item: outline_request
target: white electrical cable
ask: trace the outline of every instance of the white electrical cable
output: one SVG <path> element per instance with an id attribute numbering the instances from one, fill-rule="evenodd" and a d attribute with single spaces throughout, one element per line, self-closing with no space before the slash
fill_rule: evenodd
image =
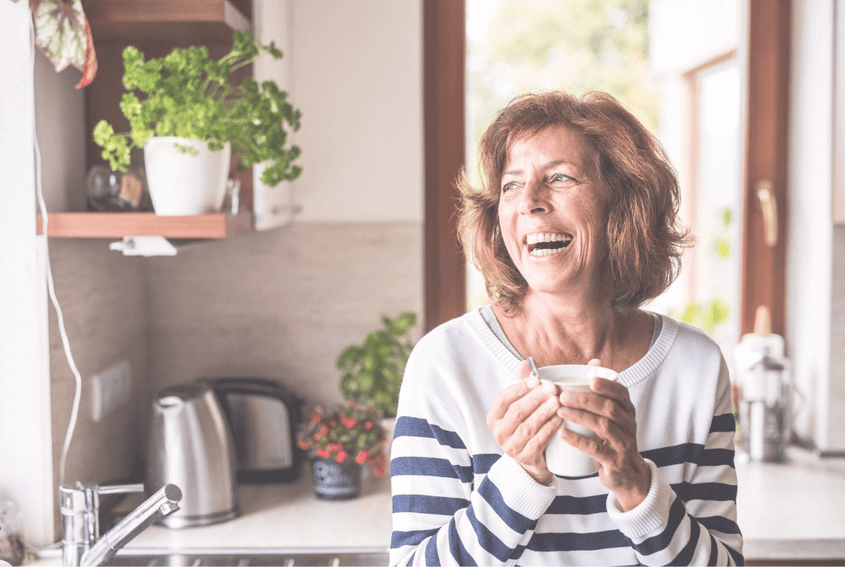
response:
<path id="1" fill-rule="evenodd" d="M 42 234 L 44 238 L 44 248 L 48 289 L 49 296 L 56 312 L 58 324 L 65 355 L 76 382 L 75 392 L 69 424 L 60 459 L 59 470 L 59 485 L 64 484 L 66 461 L 76 424 L 81 397 L 82 379 L 73 359 L 64 323 L 63 314 L 56 297 L 49 254 L 48 217 L 42 188 L 41 169 L 41 156 L 37 138 L 35 114 L 33 111 L 32 124 L 35 158 L 36 190 L 37 198 L 42 220 Z M 30 50 L 32 71 L 35 78 L 35 33 L 33 21 L 30 17 Z"/>

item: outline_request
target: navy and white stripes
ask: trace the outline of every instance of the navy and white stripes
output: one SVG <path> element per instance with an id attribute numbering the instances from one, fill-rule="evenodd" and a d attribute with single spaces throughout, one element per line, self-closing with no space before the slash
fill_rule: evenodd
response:
<path id="1" fill-rule="evenodd" d="M 736 475 L 733 466 L 734 423 L 730 402 L 730 386 L 720 352 L 705 335 L 665 317 L 662 331 L 648 356 L 620 376 L 637 408 L 639 449 L 652 469 L 652 486 L 645 503 L 623 514 L 597 476 L 562 478 L 552 488 L 537 484 L 514 460 L 501 453 L 484 421 L 495 394 L 513 379 L 511 365 L 502 363 L 506 358 L 478 325 L 479 313 L 472 312 L 429 333 L 417 345 L 406 370 L 392 448 L 393 531 L 390 564 L 443 565 L 527 565 L 742 564 L 742 538 L 736 522 Z"/>

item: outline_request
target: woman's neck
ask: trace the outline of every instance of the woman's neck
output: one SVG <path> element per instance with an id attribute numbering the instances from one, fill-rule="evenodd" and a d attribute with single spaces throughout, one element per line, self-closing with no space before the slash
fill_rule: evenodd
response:
<path id="1" fill-rule="evenodd" d="M 537 293 L 529 290 L 518 313 L 512 316 L 505 315 L 502 306 L 494 304 L 493 309 L 506 335 L 517 351 L 525 357 L 532 356 L 539 366 L 559 364 L 586 364 L 590 359 L 598 358 L 603 366 L 621 371 L 631 366 L 645 354 L 650 344 L 653 332 L 653 324 L 649 314 L 640 310 L 623 313 L 611 307 L 609 301 L 586 296 L 565 298 Z"/>

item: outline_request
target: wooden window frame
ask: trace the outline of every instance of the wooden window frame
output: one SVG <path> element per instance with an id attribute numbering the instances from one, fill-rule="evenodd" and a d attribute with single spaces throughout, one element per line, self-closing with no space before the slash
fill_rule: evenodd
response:
<path id="1" fill-rule="evenodd" d="M 424 316 L 423 327 L 426 332 L 444 322 L 466 312 L 466 260 L 458 240 L 456 209 L 458 197 L 455 181 L 465 162 L 465 90 L 466 29 L 465 0 L 425 0 L 423 4 L 424 110 L 425 175 L 424 266 Z"/>
<path id="2" fill-rule="evenodd" d="M 711 59 L 689 70 L 682 75 L 684 104 L 682 138 L 685 167 L 681 183 L 685 190 L 682 205 L 688 228 L 693 234 L 697 234 L 697 204 L 700 191 L 699 173 L 700 129 L 699 111 L 701 98 L 701 75 L 735 59 L 737 55 L 736 50 L 730 50 Z M 697 286 L 698 260 L 691 249 L 684 259 L 684 270 L 686 274 L 685 295 L 690 301 L 697 296 Z"/>

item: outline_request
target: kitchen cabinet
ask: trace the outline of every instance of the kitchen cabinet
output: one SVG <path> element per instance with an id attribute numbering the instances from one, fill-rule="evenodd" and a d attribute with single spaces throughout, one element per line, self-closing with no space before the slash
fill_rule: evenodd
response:
<path id="1" fill-rule="evenodd" d="M 205 44 L 213 58 L 219 58 L 231 49 L 233 29 L 249 30 L 251 26 L 251 0 L 81 0 L 89 22 L 98 58 L 98 71 L 94 80 L 86 89 L 85 139 L 87 147 L 87 169 L 104 161 L 101 157 L 101 149 L 92 140 L 93 127 L 102 119 L 106 119 L 119 131 L 128 131 L 128 123 L 119 110 L 119 102 L 123 93 L 122 80 L 123 69 L 122 52 L 127 45 L 136 45 L 148 58 L 163 56 L 174 48 Z M 252 170 L 236 171 L 237 161 L 233 161 L 230 175 L 240 180 L 240 209 L 247 212 L 235 215 L 222 213 L 192 216 L 168 217 L 147 213 L 57 212 L 48 215 L 48 236 L 55 238 L 109 238 L 129 236 L 159 236 L 184 239 L 226 238 L 233 234 L 252 230 Z M 237 82 L 252 72 L 250 65 L 234 76 Z M 43 221 L 38 214 L 37 231 L 41 235 Z M 133 162 L 142 157 L 142 151 L 133 152 Z"/>

